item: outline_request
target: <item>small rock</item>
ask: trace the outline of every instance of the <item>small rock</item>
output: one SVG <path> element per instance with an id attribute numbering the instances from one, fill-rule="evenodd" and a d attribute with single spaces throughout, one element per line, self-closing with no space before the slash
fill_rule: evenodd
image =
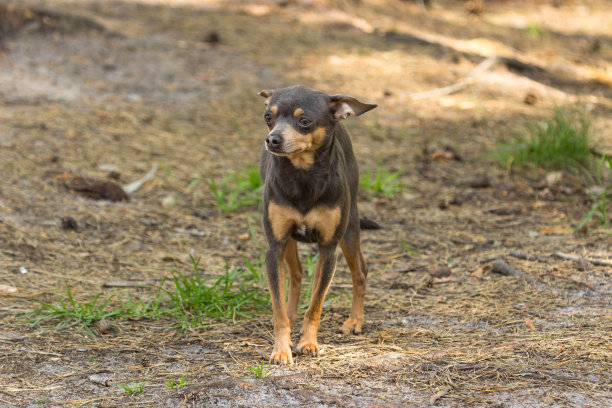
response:
<path id="1" fill-rule="evenodd" d="M 559 171 L 554 171 L 556 172 L 550 172 L 546 174 L 545 179 L 546 185 L 550 188 L 557 186 L 561 181 L 563 177 L 563 173 Z"/>
<path id="2" fill-rule="evenodd" d="M 451 275 L 452 273 L 451 269 L 445 266 L 443 266 L 429 272 L 430 276 L 437 278 L 447 277 Z"/>
<path id="3" fill-rule="evenodd" d="M 63 230 L 70 230 L 77 231 L 78 229 L 78 224 L 76 220 L 71 216 L 66 216 L 61 218 L 61 226 Z"/>
<path id="4" fill-rule="evenodd" d="M 218 32 L 214 30 L 212 30 L 205 36 L 204 41 L 210 44 L 218 44 L 221 42 L 221 38 Z"/>
<path id="5" fill-rule="evenodd" d="M 100 334 L 106 334 L 110 333 L 113 329 L 113 327 L 111 323 L 106 319 L 104 318 L 99 321 L 98 326 L 98 327 Z"/>
<path id="6" fill-rule="evenodd" d="M 537 96 L 532 93 L 527 93 L 524 99 L 524 103 L 528 105 L 535 105 L 537 102 Z"/>
<path id="7" fill-rule="evenodd" d="M 486 188 L 491 186 L 491 182 L 488 176 L 484 174 L 476 176 L 469 182 L 469 186 L 473 188 Z"/>

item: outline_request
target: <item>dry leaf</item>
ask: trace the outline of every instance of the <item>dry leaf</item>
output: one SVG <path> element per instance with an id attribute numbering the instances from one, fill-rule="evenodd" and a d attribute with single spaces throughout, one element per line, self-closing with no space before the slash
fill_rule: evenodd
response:
<path id="1" fill-rule="evenodd" d="M 525 318 L 525 322 L 528 327 L 533 330 L 535 330 L 535 326 L 533 322 L 530 318 Z"/>

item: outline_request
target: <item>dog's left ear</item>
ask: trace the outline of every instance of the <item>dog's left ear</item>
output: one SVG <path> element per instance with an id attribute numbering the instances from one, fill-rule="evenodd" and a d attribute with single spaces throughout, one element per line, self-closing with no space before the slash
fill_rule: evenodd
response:
<path id="1" fill-rule="evenodd" d="M 377 104 L 369 104 L 363 103 L 353 97 L 341 95 L 335 95 L 331 97 L 330 109 L 335 118 L 340 119 L 345 119 L 352 115 L 358 116 L 377 107 Z"/>
<path id="2" fill-rule="evenodd" d="M 265 103 L 267 107 L 271 97 L 274 92 L 273 90 L 263 90 L 258 93 L 258 94 L 266 99 Z"/>

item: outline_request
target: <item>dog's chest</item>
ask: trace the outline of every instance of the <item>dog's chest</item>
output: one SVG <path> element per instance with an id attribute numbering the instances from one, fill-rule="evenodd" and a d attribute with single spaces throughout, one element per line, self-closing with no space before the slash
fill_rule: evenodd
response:
<path id="1" fill-rule="evenodd" d="M 268 217 L 272 231 L 276 239 L 280 241 L 288 235 L 292 235 L 297 239 L 309 242 L 316 240 L 325 243 L 329 242 L 334 235 L 341 221 L 341 212 L 339 207 L 318 206 L 312 209 L 305 214 L 292 207 L 277 205 L 274 201 L 270 201 L 268 208 Z"/>

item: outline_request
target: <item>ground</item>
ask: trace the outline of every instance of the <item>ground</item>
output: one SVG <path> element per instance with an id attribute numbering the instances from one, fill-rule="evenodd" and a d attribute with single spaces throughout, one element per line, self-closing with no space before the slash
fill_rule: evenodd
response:
<path id="1" fill-rule="evenodd" d="M 394 0 L 235 1 L 157 0 L 77 1 L 26 0 L 0 3 L 0 406 L 168 406 L 290 406 L 597 407 L 612 406 L 611 232 L 592 221 L 577 232 L 573 231 L 592 205 L 582 175 L 547 176 L 504 166 L 495 156 L 509 137 L 549 117 L 555 105 L 587 110 L 597 152 L 612 152 L 612 5 L 605 1 L 432 1 L 429 9 L 418 2 Z M 379 108 L 347 121 L 362 173 L 381 167 L 401 172 L 402 190 L 392 198 L 362 190 L 359 211 L 385 228 L 363 233 L 363 250 L 370 267 L 363 334 L 344 337 L 335 334 L 350 308 L 350 276 L 342 256 L 324 310 L 319 338 L 323 351 L 318 358 L 296 356 L 294 366 L 272 366 L 262 379 L 247 370 L 268 359 L 271 351 L 271 309 L 231 320 L 210 319 L 183 331 L 171 317 L 112 320 L 84 328 L 56 329 L 53 319 L 31 327 L 22 316 L 41 306 L 37 301 L 59 304 L 69 289 L 79 304 L 98 294 L 114 307 L 128 295 L 147 299 L 173 270 L 190 272 L 189 255 L 200 256 L 203 273 L 214 276 L 258 258 L 264 242 L 260 211 L 255 206 L 228 213 L 220 211 L 207 183 L 256 166 L 266 132 L 259 90 L 303 83 L 330 93 L 350 94 Z M 156 164 L 157 172 L 125 201 L 100 200 L 74 190 L 80 177 L 128 183 L 141 178 Z M 495 273 L 499 260 L 521 271 L 516 277 Z M 142 394 L 130 394 L 118 386 L 147 382 Z M 187 378 L 190 384 L 167 390 L 168 380 Z M 571 254 L 579 260 L 562 259 L 554 254 Z M 113 380 L 104 386 L 94 375 Z"/>

